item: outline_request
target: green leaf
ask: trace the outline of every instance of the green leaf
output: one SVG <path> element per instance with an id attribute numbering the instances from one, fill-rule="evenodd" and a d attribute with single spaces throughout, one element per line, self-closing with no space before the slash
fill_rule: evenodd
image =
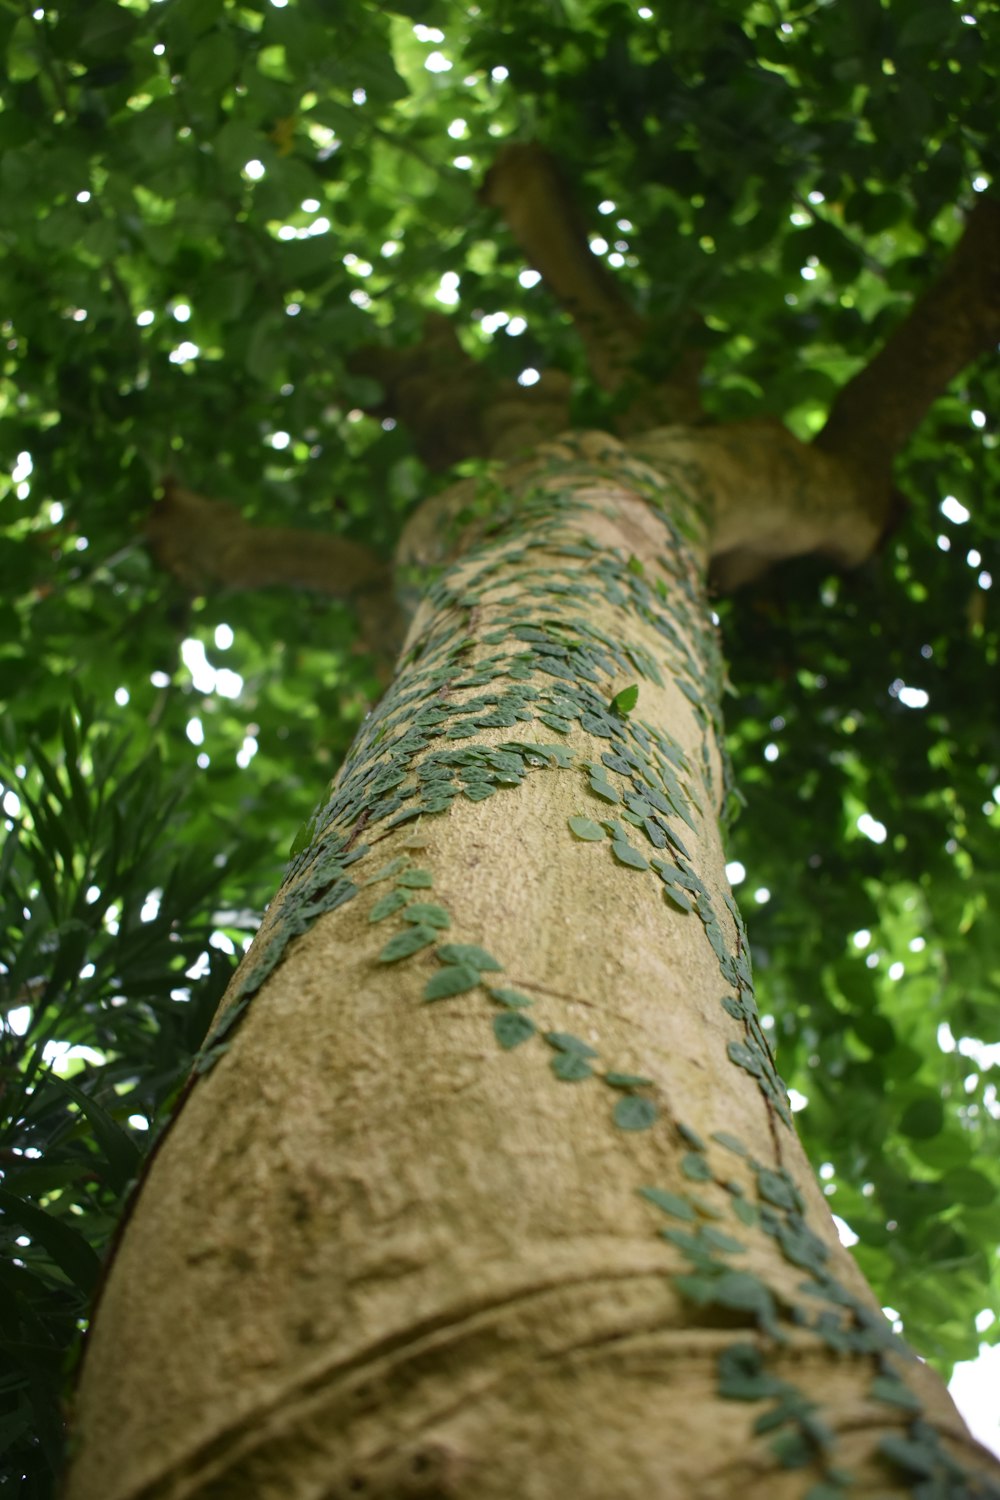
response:
<path id="1" fill-rule="evenodd" d="M 318 816 L 315 814 L 301 824 L 293 841 L 288 858 L 293 858 L 298 854 L 308 848 L 312 841 L 318 821 Z"/>
<path id="2" fill-rule="evenodd" d="M 612 844 L 612 851 L 616 859 L 624 865 L 640 870 L 648 870 L 650 866 L 647 860 L 635 847 L 623 840 L 614 840 Z"/>
<path id="3" fill-rule="evenodd" d="M 757 1207 L 743 1198 L 734 1197 L 731 1203 L 732 1212 L 745 1224 L 749 1226 L 757 1224 L 759 1217 Z"/>
<path id="4" fill-rule="evenodd" d="M 618 692 L 610 701 L 610 710 L 623 717 L 627 717 L 636 706 L 639 694 L 638 684 L 633 684 Z"/>
<path id="5" fill-rule="evenodd" d="M 421 869 L 404 870 L 397 878 L 397 885 L 410 889 L 417 888 L 430 888 L 433 884 L 433 878 L 429 871 Z"/>
<path id="6" fill-rule="evenodd" d="M 702 1154 L 695 1152 L 688 1152 L 682 1157 L 680 1167 L 685 1176 L 694 1181 L 712 1181 L 712 1170 Z"/>
<path id="7" fill-rule="evenodd" d="M 615 786 L 602 777 L 592 776 L 589 782 L 589 789 L 598 797 L 609 804 L 616 804 L 620 802 L 620 795 Z"/>
<path id="8" fill-rule="evenodd" d="M 423 995 L 424 1001 L 436 1001 L 464 993 L 476 987 L 480 982 L 480 975 L 478 970 L 464 964 L 459 964 L 442 968 L 428 979 Z"/>
<path id="9" fill-rule="evenodd" d="M 213 98 L 222 91 L 232 78 L 238 64 L 238 55 L 231 34 L 227 31 L 218 31 L 209 34 L 198 42 L 192 50 L 187 60 L 185 73 L 187 81 L 191 88 Z"/>
<path id="10" fill-rule="evenodd" d="M 816 1456 L 815 1446 L 804 1432 L 796 1428 L 789 1428 L 777 1433 L 769 1445 L 781 1465 L 788 1469 L 802 1468 L 812 1463 Z"/>
<path id="11" fill-rule="evenodd" d="M 908 1106 L 901 1117 L 899 1128 L 904 1135 L 917 1140 L 928 1140 L 938 1135 L 942 1130 L 944 1119 L 942 1102 L 938 1097 L 926 1096 L 915 1101 Z"/>
<path id="12" fill-rule="evenodd" d="M 374 904 L 369 914 L 368 919 L 370 923 L 378 922 L 397 912 L 407 904 L 408 897 L 404 892 L 393 890 L 383 894 Z"/>
<path id="13" fill-rule="evenodd" d="M 439 905 L 422 902 L 414 902 L 402 913 L 405 921 L 422 923 L 439 930 L 447 929 L 451 924 L 451 919 L 448 911 Z"/>
<path id="14" fill-rule="evenodd" d="M 574 1053 L 561 1053 L 551 1060 L 551 1068 L 556 1077 L 562 1081 L 582 1081 L 593 1076 L 593 1068 L 584 1056 Z"/>
<path id="15" fill-rule="evenodd" d="M 728 1150 L 742 1157 L 748 1156 L 747 1148 L 738 1138 L 726 1132 L 713 1132 L 711 1138 Z"/>
<path id="16" fill-rule="evenodd" d="M 964 1167 L 958 1167 L 948 1172 L 946 1180 L 947 1187 L 956 1202 L 975 1207 L 987 1207 L 996 1201 L 998 1196 L 996 1187 L 990 1179 L 976 1169 Z"/>
<path id="17" fill-rule="evenodd" d="M 645 1087 L 653 1085 L 653 1080 L 644 1076 L 614 1071 L 608 1071 L 603 1076 L 603 1081 L 610 1086 L 617 1089 L 629 1089 Z"/>
<path id="18" fill-rule="evenodd" d="M 644 1197 L 667 1214 L 686 1222 L 692 1222 L 696 1219 L 695 1211 L 685 1199 L 673 1193 L 656 1188 L 644 1188 L 639 1189 L 640 1195 Z"/>
<path id="19" fill-rule="evenodd" d="M 616 1102 L 613 1113 L 614 1123 L 621 1129 L 627 1131 L 641 1131 L 650 1128 L 659 1115 L 657 1105 L 650 1099 L 635 1095 L 627 1095 Z"/>
<path id="20" fill-rule="evenodd" d="M 881 1437 L 877 1449 L 895 1465 L 908 1473 L 926 1476 L 933 1474 L 938 1462 L 935 1450 L 927 1444 L 892 1434 Z"/>
<path id="21" fill-rule="evenodd" d="M 394 962 L 410 956 L 437 940 L 438 932 L 429 926 L 417 926 L 395 935 L 378 954 L 378 961 L 384 963 Z"/>
<path id="22" fill-rule="evenodd" d="M 467 784 L 463 789 L 463 793 L 467 799 L 474 802 L 483 801 L 493 795 L 496 790 L 495 786 L 485 783 Z"/>
<path id="23" fill-rule="evenodd" d="M 921 1410 L 921 1399 L 900 1379 L 893 1375 L 880 1375 L 873 1379 L 870 1388 L 870 1395 L 875 1399 L 908 1410 L 917 1412 Z"/>
<path id="24" fill-rule="evenodd" d="M 511 1050 L 526 1041 L 535 1034 L 535 1026 L 529 1017 L 513 1012 L 505 1012 L 493 1017 L 493 1031 L 498 1042 L 506 1050 Z"/>
<path id="25" fill-rule="evenodd" d="M 594 842 L 603 840 L 606 836 L 605 832 L 601 825 L 583 816 L 576 816 L 568 818 L 568 825 L 575 836 L 580 840 Z"/>
<path id="26" fill-rule="evenodd" d="M 20 1226 L 30 1238 L 48 1254 L 75 1286 L 88 1295 L 92 1294 L 100 1272 L 100 1259 L 82 1234 L 65 1218 L 59 1217 L 18 1197 L 14 1192 L 0 1188 L 0 1208 L 10 1223 Z"/>
<path id="27" fill-rule="evenodd" d="M 713 1249 L 725 1253 L 733 1254 L 745 1252 L 747 1247 L 744 1243 L 730 1236 L 710 1225 L 704 1225 L 701 1231 L 701 1239 Z"/>
<path id="28" fill-rule="evenodd" d="M 755 1402 L 784 1394 L 788 1388 L 786 1382 L 766 1372 L 762 1353 L 755 1345 L 737 1343 L 721 1351 L 717 1361 L 719 1394 L 730 1400 L 741 1400 Z"/>
<path id="29" fill-rule="evenodd" d="M 138 1174 L 142 1160 L 142 1153 L 137 1143 L 97 1100 L 67 1080 L 59 1079 L 53 1075 L 47 1081 L 47 1087 L 66 1093 L 75 1101 L 92 1126 L 95 1138 L 104 1155 L 108 1170 L 104 1174 L 110 1186 L 120 1193 Z"/>
<path id="30" fill-rule="evenodd" d="M 528 1007 L 534 1003 L 532 999 L 515 989 L 503 987 L 491 987 L 489 991 L 491 997 L 499 1003 L 511 1009 L 518 1009 Z"/>
<path id="31" fill-rule="evenodd" d="M 546 1042 L 555 1049 L 566 1054 L 572 1054 L 586 1058 L 596 1058 L 599 1054 L 595 1049 L 581 1039 L 570 1033 L 548 1031 L 543 1034 Z"/>
<path id="32" fill-rule="evenodd" d="M 404 868 L 407 862 L 404 855 L 393 859 L 381 867 L 367 878 L 364 882 L 365 886 L 377 883 L 398 873 Z"/>
<path id="33" fill-rule="evenodd" d="M 694 907 L 687 893 L 680 886 L 665 881 L 663 894 L 666 901 L 685 913 L 690 913 L 694 911 Z"/>
<path id="34" fill-rule="evenodd" d="M 801 1213 L 804 1206 L 797 1189 L 788 1174 L 783 1171 L 776 1171 L 766 1168 L 758 1168 L 756 1174 L 758 1191 L 761 1197 L 771 1204 L 787 1210 Z"/>
<path id="35" fill-rule="evenodd" d="M 727 1271 L 713 1279 L 704 1290 L 699 1288 L 701 1299 L 708 1303 L 756 1314 L 761 1318 L 764 1328 L 777 1323 L 773 1297 L 766 1285 L 756 1276 L 748 1272 Z M 685 1278 L 675 1278 L 678 1283 Z"/>
<path id="36" fill-rule="evenodd" d="M 436 951 L 436 956 L 443 964 L 464 964 L 481 971 L 502 971 L 503 965 L 481 947 L 473 944 L 459 944 L 451 943 L 442 945 Z"/>

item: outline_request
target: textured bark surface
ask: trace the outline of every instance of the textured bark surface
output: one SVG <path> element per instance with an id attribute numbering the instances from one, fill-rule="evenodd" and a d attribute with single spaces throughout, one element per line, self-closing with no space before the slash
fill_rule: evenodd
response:
<path id="1" fill-rule="evenodd" d="M 607 843 L 574 839 L 566 820 L 619 816 L 590 792 L 580 761 L 598 762 L 610 743 L 575 723 L 563 738 L 526 718 L 509 728 L 480 728 L 459 746 L 560 740 L 578 765 L 536 767 L 517 785 L 389 829 L 386 821 L 350 831 L 357 896 L 311 922 L 252 998 L 224 1056 L 195 1084 L 151 1169 L 120 1246 L 87 1351 L 76 1421 L 80 1445 L 66 1500 L 320 1500 L 418 1495 L 540 1500 L 804 1495 L 836 1470 L 854 1475 L 854 1495 L 910 1494 L 911 1479 L 874 1453 L 881 1438 L 905 1435 L 914 1412 L 871 1397 L 872 1377 L 898 1367 L 927 1424 L 975 1464 L 982 1462 L 936 1376 L 900 1353 L 839 1352 L 815 1326 L 804 1270 L 773 1235 L 733 1217 L 737 1198 L 759 1205 L 765 1181 L 790 1182 L 848 1322 L 879 1311 L 837 1232 L 778 1097 L 730 1055 L 756 1033 L 719 1001 L 734 994 L 701 917 L 676 908 L 653 873 L 618 862 Z M 551 582 L 586 583 L 588 624 L 649 654 L 663 679 L 637 673 L 600 684 L 614 693 L 641 677 L 636 718 L 676 745 L 693 831 L 675 820 L 729 953 L 738 954 L 718 823 L 725 783 L 711 713 L 689 690 L 712 679 L 712 633 L 700 581 L 709 545 L 690 503 L 612 440 L 596 435 L 549 452 L 507 492 L 515 520 L 482 535 L 411 624 L 410 648 L 461 618 L 464 673 L 489 657 L 498 623 L 520 609 L 540 620 L 581 616 Z M 410 892 L 448 910 L 450 942 L 482 945 L 504 968 L 467 993 L 425 1004 L 422 987 L 439 968 L 429 947 L 396 964 L 378 959 L 397 922 L 369 920 L 385 884 L 363 882 L 394 855 L 432 874 L 433 890 Z M 599 1067 L 650 1079 L 640 1092 L 659 1109 L 649 1130 L 618 1129 L 611 1112 L 619 1093 L 596 1077 L 561 1082 L 549 1065 L 559 1053 L 538 1037 L 507 1051 L 493 1038 L 487 982 L 522 991 L 539 1032 L 570 1033 L 599 1053 Z M 754 1425 L 770 1403 L 724 1395 L 718 1361 L 739 1344 L 813 1408 L 827 1433 L 795 1468 Z M 695 1298 L 673 1279 L 698 1270 L 698 1256 L 661 1232 L 715 1227 L 743 1244 L 731 1260 L 768 1289 L 775 1317 Z M 662 607 L 673 638 L 613 598 L 593 570 L 601 558 L 667 594 Z M 252 975 L 310 870 L 307 861 L 275 900 L 243 972 Z M 679 1223 L 639 1194 L 646 1186 L 698 1205 Z M 432 696 L 452 708 L 476 693 L 455 678 Z M 593 563 L 560 552 L 589 538 Z M 548 489 L 562 510 L 529 510 Z M 717 1131 L 740 1142 L 745 1156 L 711 1138 Z M 400 680 L 420 670 L 405 650 Z M 806 1301 L 811 1321 L 803 1327 L 791 1311 Z"/>

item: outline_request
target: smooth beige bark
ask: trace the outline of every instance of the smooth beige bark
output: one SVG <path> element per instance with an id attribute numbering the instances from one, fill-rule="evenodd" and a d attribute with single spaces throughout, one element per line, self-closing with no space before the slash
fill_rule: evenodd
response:
<path id="1" fill-rule="evenodd" d="M 734 1221 L 724 1177 L 755 1198 L 755 1175 L 745 1161 L 709 1140 L 715 1130 L 738 1137 L 756 1162 L 791 1174 L 839 1282 L 869 1308 L 876 1305 L 835 1230 L 801 1148 L 753 1077 L 726 1056 L 747 1032 L 718 1002 L 727 988 L 701 921 L 668 905 L 655 875 L 616 863 L 608 845 L 573 840 L 567 818 L 607 816 L 579 770 L 539 769 L 480 803 L 458 798 L 447 813 L 372 833 L 372 851 L 350 868 L 357 882 L 400 852 L 433 874 L 433 898 L 452 914 L 447 940 L 483 945 L 505 966 L 500 981 L 531 996 L 538 1029 L 573 1033 L 597 1049 L 603 1066 L 651 1077 L 660 1118 L 647 1132 L 623 1132 L 611 1123 L 612 1091 L 598 1081 L 559 1082 L 540 1038 L 506 1053 L 491 1035 L 492 1006 L 483 988 L 434 1004 L 422 1003 L 423 983 L 438 968 L 428 949 L 394 965 L 377 961 L 395 923 L 368 920 L 381 883 L 313 922 L 254 998 L 226 1056 L 196 1085 L 153 1164 L 117 1255 L 88 1348 L 76 1420 L 79 1449 L 66 1500 L 318 1500 L 419 1495 L 481 1500 L 603 1500 L 805 1496 L 818 1469 L 783 1469 L 753 1425 L 764 1407 L 719 1396 L 716 1360 L 735 1341 L 758 1346 L 770 1371 L 811 1396 L 835 1437 L 836 1463 L 857 1477 L 852 1495 L 908 1494 L 908 1484 L 871 1455 L 881 1435 L 904 1432 L 909 1414 L 869 1399 L 873 1359 L 835 1355 L 815 1333 L 783 1320 L 779 1344 L 737 1314 L 685 1301 L 671 1279 L 692 1265 L 660 1232 L 671 1223 L 637 1192 L 643 1186 L 698 1196 L 747 1247 L 739 1261 L 792 1305 L 806 1273 L 781 1255 L 776 1240 Z M 610 604 L 595 585 L 589 619 L 613 637 L 626 629 L 661 665 L 663 687 L 643 677 L 635 716 L 670 733 L 692 769 L 683 782 L 703 811 L 682 835 L 732 945 L 718 817 L 723 779 L 715 740 L 678 683 L 681 655 L 653 627 Z M 565 537 L 588 536 L 682 598 L 661 519 L 639 491 L 643 471 L 614 440 L 594 437 L 556 482 L 596 508 L 565 517 Z M 482 659 L 505 598 L 541 608 L 513 555 L 524 542 L 498 539 L 487 559 L 491 571 L 468 627 L 477 642 L 465 664 Z M 973 1446 L 937 1377 L 914 1362 L 905 1372 L 934 1426 L 968 1456 Z M 691 1182 L 682 1165 L 691 1150 L 678 1125 L 703 1136 L 714 1181 Z M 557 739 L 536 722 L 478 732 L 475 743 Z M 577 756 L 598 760 L 608 744 L 575 726 L 566 741 Z M 411 643 L 433 625 L 443 606 L 424 606 L 412 625 Z M 552 564 L 551 536 L 528 547 L 530 566 Z M 700 640 L 673 614 L 684 648 L 700 659 Z M 482 571 L 484 553 L 460 566 L 463 587 Z M 678 564 L 695 580 L 706 542 Z M 271 908 L 259 944 L 279 921 L 285 892 Z M 550 480 L 518 470 L 522 494 Z"/>

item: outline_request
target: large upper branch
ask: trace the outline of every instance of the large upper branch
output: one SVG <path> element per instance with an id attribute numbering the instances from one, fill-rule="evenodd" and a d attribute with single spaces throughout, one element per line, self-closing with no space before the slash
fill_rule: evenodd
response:
<path id="1" fill-rule="evenodd" d="M 278 586 L 289 586 L 355 602 L 364 646 L 380 659 L 390 661 L 398 647 L 403 622 L 393 592 L 390 565 L 367 548 L 349 540 L 320 531 L 260 525 L 247 521 L 235 504 L 201 496 L 168 479 L 162 498 L 155 504 L 147 522 L 146 539 L 157 562 L 186 588 L 200 591 L 209 588 L 239 590 Z"/>
<path id="2" fill-rule="evenodd" d="M 385 562 L 366 548 L 352 541 L 317 531 L 252 524 L 232 503 L 206 498 L 171 481 L 167 481 L 163 498 L 156 503 L 147 522 L 146 537 L 158 562 L 188 587 L 242 589 L 286 585 L 344 598 L 388 582 L 389 570 Z"/>
<path id="3" fill-rule="evenodd" d="M 590 248 L 586 228 L 569 187 L 554 157 L 538 143 L 510 143 L 502 148 L 487 175 L 480 195 L 484 202 L 498 209 L 532 266 L 539 271 L 548 289 L 570 315 L 585 347 L 591 374 L 599 384 L 611 391 L 619 390 L 632 375 L 645 341 L 646 325 L 623 295 L 615 279 Z M 642 411 L 624 425 L 631 428 L 665 422 L 697 422 L 701 417 L 696 363 L 687 359 L 669 380 L 639 396 Z"/>
<path id="4" fill-rule="evenodd" d="M 872 360 L 843 387 L 816 442 L 876 485 L 887 485 L 892 461 L 919 425 L 931 404 L 966 365 L 1000 343 L 1000 198 L 980 196 L 969 215 L 963 235 L 941 271 Z"/>
<path id="5" fill-rule="evenodd" d="M 570 315 L 587 351 L 591 372 L 597 382 L 610 389 L 616 388 L 641 347 L 642 327 L 640 319 L 626 301 L 611 274 L 589 247 L 586 229 L 570 191 L 554 158 L 537 143 L 510 143 L 501 150 L 485 178 L 480 195 L 483 201 L 499 210 L 508 227 L 549 290 Z"/>

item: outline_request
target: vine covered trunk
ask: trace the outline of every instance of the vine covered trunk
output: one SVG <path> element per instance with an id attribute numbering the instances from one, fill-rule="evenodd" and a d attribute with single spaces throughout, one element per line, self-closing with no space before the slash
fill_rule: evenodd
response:
<path id="1" fill-rule="evenodd" d="M 801 1148 L 754 1000 L 742 925 L 726 879 L 720 825 L 731 791 L 720 742 L 721 667 L 705 586 L 712 499 L 601 433 L 561 438 L 491 482 L 471 482 L 428 508 L 409 536 L 409 562 L 451 548 L 416 608 L 392 688 L 364 725 L 231 988 L 178 1115 L 155 1154 L 109 1273 L 86 1354 L 67 1500 L 325 1500 L 416 1495 L 505 1500 L 787 1497 L 918 1493 L 985 1495 L 987 1458 L 968 1436 L 938 1379 L 894 1338 L 837 1232 Z"/>

